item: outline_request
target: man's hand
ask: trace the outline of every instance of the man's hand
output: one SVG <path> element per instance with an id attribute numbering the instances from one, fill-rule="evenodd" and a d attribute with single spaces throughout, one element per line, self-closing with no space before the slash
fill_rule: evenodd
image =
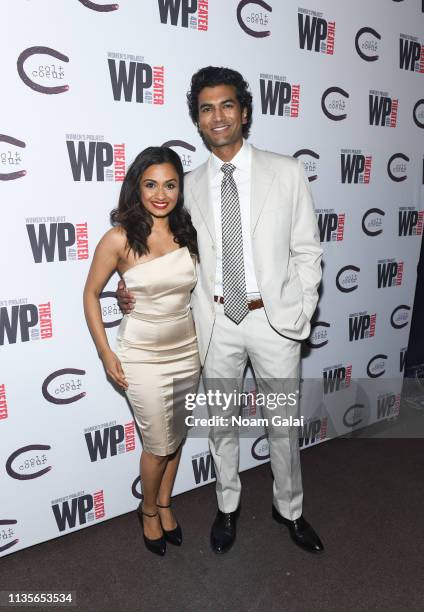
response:
<path id="1" fill-rule="evenodd" d="M 124 314 L 128 314 L 134 309 L 135 298 L 133 294 L 127 290 L 126 285 L 122 279 L 118 282 L 117 295 L 118 305 Z"/>

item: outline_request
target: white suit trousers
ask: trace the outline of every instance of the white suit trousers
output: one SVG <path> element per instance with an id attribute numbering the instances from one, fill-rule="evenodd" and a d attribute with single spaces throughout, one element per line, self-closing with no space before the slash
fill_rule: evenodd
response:
<path id="1" fill-rule="evenodd" d="M 284 393 L 288 384 L 293 391 L 293 380 L 298 384 L 300 359 L 300 343 L 282 336 L 270 326 L 264 308 L 251 310 L 238 326 L 224 315 L 224 306 L 215 302 L 216 318 L 203 370 L 204 390 L 217 389 L 230 393 L 235 390 L 241 391 L 244 371 L 249 357 L 259 388 L 266 383 L 269 390 Z M 262 417 L 269 420 L 268 434 L 271 466 L 274 478 L 273 491 L 273 502 L 280 514 L 291 520 L 297 519 L 302 513 L 303 496 L 297 426 L 272 426 L 270 416 L 278 414 L 282 418 L 299 418 L 297 401 L 295 406 L 278 406 L 271 412 L 262 408 Z M 209 443 L 217 476 L 216 489 L 219 510 L 227 513 L 235 511 L 240 503 L 241 485 L 239 475 L 239 430 L 233 426 L 226 427 L 216 426 L 210 428 Z M 209 416 L 238 416 L 239 409 L 237 405 L 230 406 L 223 414 L 222 407 L 209 405 Z"/>

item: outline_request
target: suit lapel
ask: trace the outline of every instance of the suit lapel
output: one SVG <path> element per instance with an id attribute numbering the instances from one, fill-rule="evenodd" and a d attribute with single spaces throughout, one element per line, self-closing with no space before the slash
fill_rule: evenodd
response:
<path id="1" fill-rule="evenodd" d="M 253 236 L 260 215 L 269 195 L 272 184 L 275 178 L 275 173 L 267 166 L 264 153 L 252 146 L 251 188 L 251 235 Z M 208 161 L 199 167 L 192 188 L 192 193 L 194 201 L 200 212 L 213 242 L 216 243 L 215 224 L 210 193 L 208 166 Z"/>
<path id="2" fill-rule="evenodd" d="M 251 235 L 253 236 L 260 215 L 269 195 L 271 187 L 275 177 L 275 173 L 271 170 L 267 166 L 263 158 L 264 157 L 263 152 L 252 146 L 251 190 Z"/>
<path id="3" fill-rule="evenodd" d="M 205 162 L 198 170 L 197 175 L 192 188 L 192 192 L 195 203 L 200 211 L 214 244 L 216 240 L 215 229 L 215 224 L 211 200 L 210 197 L 209 178 L 208 171 L 208 162 Z"/>

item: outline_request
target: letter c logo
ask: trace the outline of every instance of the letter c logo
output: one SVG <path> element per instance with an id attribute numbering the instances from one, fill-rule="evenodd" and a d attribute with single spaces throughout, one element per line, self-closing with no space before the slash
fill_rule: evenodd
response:
<path id="1" fill-rule="evenodd" d="M 25 72 L 24 69 L 24 62 L 33 55 L 37 55 L 42 54 L 51 56 L 63 62 L 69 62 L 69 58 L 56 50 L 48 47 L 40 46 L 35 46 L 24 50 L 19 56 L 17 62 L 17 67 L 18 73 L 22 81 L 29 87 L 35 91 L 46 94 L 57 94 L 65 92 L 69 90 L 69 85 L 58 86 L 54 87 L 48 87 L 40 85 L 31 80 Z"/>
<path id="2" fill-rule="evenodd" d="M 243 20 L 241 13 L 244 7 L 249 4 L 255 4 L 272 13 L 272 7 L 262 0 L 242 0 L 239 4 L 237 8 L 237 19 L 240 26 L 243 30 L 245 32 L 252 37 L 261 38 L 269 36 L 272 33 L 269 31 L 263 31 L 259 32 L 249 28 Z"/>

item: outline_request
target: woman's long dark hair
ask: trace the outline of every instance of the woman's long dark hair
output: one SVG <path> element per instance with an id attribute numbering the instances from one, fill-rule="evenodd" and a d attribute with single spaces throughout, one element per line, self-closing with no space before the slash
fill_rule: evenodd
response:
<path id="1" fill-rule="evenodd" d="M 184 171 L 179 155 L 169 147 L 149 147 L 139 153 L 129 168 L 127 172 L 121 188 L 118 207 L 111 211 L 110 217 L 112 225 L 119 225 L 123 227 L 126 233 L 128 246 L 138 257 L 149 253 L 147 242 L 153 223 L 152 216 L 141 203 L 140 192 L 140 180 L 146 169 L 152 165 L 168 163 L 173 165 L 178 175 L 179 181 L 179 194 L 176 206 L 169 215 L 169 221 L 170 229 L 174 236 L 174 241 L 182 247 L 187 246 L 190 252 L 198 256 L 197 237 L 196 231 L 192 224 L 190 215 L 184 207 L 184 197 L 183 193 Z"/>

